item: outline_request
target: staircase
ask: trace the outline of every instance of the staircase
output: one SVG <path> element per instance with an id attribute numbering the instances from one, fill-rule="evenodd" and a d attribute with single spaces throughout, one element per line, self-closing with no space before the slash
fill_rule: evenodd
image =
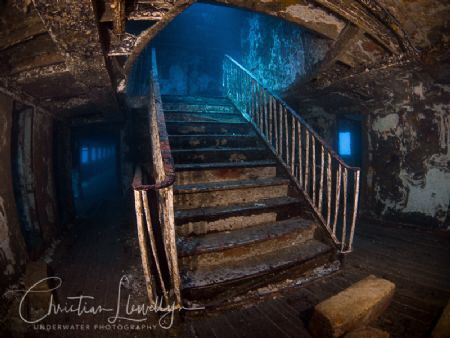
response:
<path id="1" fill-rule="evenodd" d="M 251 125 L 227 98 L 215 98 L 163 96 L 163 107 L 176 173 L 176 182 L 174 188 L 174 202 L 177 245 L 182 284 L 183 299 L 192 300 L 225 300 L 266 285 L 289 279 L 312 277 L 320 268 L 337 260 L 337 249 L 316 220 L 307 202 L 289 178 L 284 169 Z"/>

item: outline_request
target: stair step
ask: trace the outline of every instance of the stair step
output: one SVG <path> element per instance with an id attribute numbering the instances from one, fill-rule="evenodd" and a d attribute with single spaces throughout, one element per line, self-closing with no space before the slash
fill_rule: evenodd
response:
<path id="1" fill-rule="evenodd" d="M 312 239 L 302 244 L 280 249 L 272 252 L 226 263 L 214 266 L 207 266 L 193 270 L 182 270 L 182 277 L 183 291 L 189 299 L 193 296 L 197 299 L 207 297 L 211 294 L 216 294 L 222 290 L 249 280 L 253 283 L 257 282 L 257 278 L 263 278 L 265 283 L 269 283 L 273 279 L 267 278 L 267 274 L 274 274 L 275 278 L 283 275 L 279 272 L 298 266 L 303 271 L 307 271 L 319 265 L 325 264 L 320 260 L 311 264 L 306 263 L 333 251 L 331 247 L 315 239 Z M 294 277 L 290 274 L 290 278 Z"/>
<path id="2" fill-rule="evenodd" d="M 274 160 L 262 160 L 260 161 L 253 161 L 231 162 L 233 163 L 227 162 L 223 162 L 201 163 L 195 163 L 177 164 L 175 165 L 176 171 L 191 170 L 217 169 L 243 168 L 248 168 L 270 166 L 274 166 L 278 163 Z"/>
<path id="3" fill-rule="evenodd" d="M 221 160 L 232 162 L 236 162 L 256 160 L 263 160 L 272 154 L 267 154 L 266 148 L 222 148 L 212 147 L 210 148 L 188 149 L 172 149 L 172 154 L 175 163 L 184 163 L 199 162 L 203 163 L 208 162 L 215 162 Z"/>
<path id="4" fill-rule="evenodd" d="M 186 104 L 178 103 L 173 103 L 167 102 L 169 103 L 163 103 L 163 111 L 176 111 L 193 112 L 218 113 L 216 114 L 225 113 L 237 113 L 237 112 L 234 106 L 227 104 L 222 105 L 216 104 L 211 104 L 203 103 L 205 104 L 195 103 L 184 103 Z"/>
<path id="5" fill-rule="evenodd" d="M 245 122 L 229 122 L 195 121 L 166 121 L 167 130 L 169 135 L 176 135 L 181 134 L 185 135 L 206 134 L 235 134 L 240 135 L 247 134 L 251 131 L 251 127 L 249 123 Z"/>
<path id="6" fill-rule="evenodd" d="M 209 207 L 220 206 L 250 202 L 255 202 L 261 199 L 277 197 L 287 196 L 289 183 L 289 179 L 277 177 L 262 179 L 218 182 L 183 185 L 175 185 L 175 207 L 181 209 L 188 209 L 202 207 Z"/>
<path id="7" fill-rule="evenodd" d="M 162 99 L 163 103 L 183 103 L 181 104 L 188 103 L 186 104 L 193 103 L 201 103 L 199 104 L 205 103 L 210 104 L 227 105 L 231 105 L 231 101 L 226 97 L 208 97 L 194 96 L 172 95 L 162 95 Z"/>
<path id="8" fill-rule="evenodd" d="M 303 210 L 300 199 L 292 197 L 278 197 L 274 198 L 263 199 L 255 202 L 230 205 L 226 206 L 206 208 L 198 208 L 175 211 L 175 221 L 177 228 L 177 233 L 186 236 L 192 234 L 204 234 L 214 232 L 239 229 L 250 226 L 283 220 L 292 217 L 299 216 Z"/>
<path id="9" fill-rule="evenodd" d="M 197 269 L 206 266 L 215 266 L 255 256 L 277 251 L 290 246 L 298 246 L 305 242 L 314 238 L 316 227 L 314 222 L 305 220 L 300 218 L 296 218 L 287 220 L 259 225 L 226 232 L 212 233 L 201 236 L 192 236 L 179 241 L 180 262 L 184 269 Z"/>
<path id="10" fill-rule="evenodd" d="M 279 238 L 294 233 L 301 233 L 304 239 L 308 240 L 313 238 L 315 226 L 315 222 L 298 217 L 273 223 L 267 223 L 259 225 L 226 232 L 212 233 L 201 236 L 193 236 L 182 239 L 178 246 L 178 256 L 185 257 L 233 249 L 238 247 L 247 246 L 260 242 L 266 242 L 269 240 Z"/>
<path id="11" fill-rule="evenodd" d="M 165 121 L 198 121 L 233 122 L 238 122 L 245 121 L 242 115 L 238 114 L 222 113 L 223 112 L 206 113 L 202 112 L 198 113 L 190 112 L 169 112 L 165 111 Z"/>
<path id="12" fill-rule="evenodd" d="M 217 168 L 197 170 L 195 167 L 190 170 L 186 169 L 180 172 L 178 167 L 176 167 L 176 183 L 181 185 L 202 183 L 215 182 L 220 182 L 238 180 L 263 179 L 263 178 L 274 177 L 277 175 L 277 166 L 273 163 L 269 163 L 272 165 L 251 167 L 251 166 L 239 166 L 227 168 Z M 241 162 L 230 162 L 233 163 L 243 163 Z M 194 166 L 191 162 L 189 166 Z M 253 162 L 244 162 L 248 164 Z"/>
<path id="13" fill-rule="evenodd" d="M 220 146 L 239 147 L 250 147 L 259 145 L 261 143 L 256 135 L 232 135 L 234 134 L 226 135 L 212 135 L 208 134 L 200 135 L 172 135 L 169 137 L 171 148 L 175 149 L 178 148 L 188 148 L 192 149 L 198 148 Z"/>

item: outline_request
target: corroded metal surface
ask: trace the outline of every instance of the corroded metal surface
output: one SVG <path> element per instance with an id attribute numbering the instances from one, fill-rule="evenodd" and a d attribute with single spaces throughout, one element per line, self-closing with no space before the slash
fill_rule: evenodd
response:
<path id="1" fill-rule="evenodd" d="M 34 5 L 47 28 L 53 40 L 64 57 L 66 65 L 77 82 L 84 87 L 90 98 L 96 105 L 98 109 L 108 114 L 112 114 L 117 113 L 118 109 L 115 94 L 115 85 L 112 84 L 108 71 L 97 21 L 97 15 L 92 2 L 87 0 L 60 3 L 58 0 L 50 0 L 46 1 L 33 1 Z"/>

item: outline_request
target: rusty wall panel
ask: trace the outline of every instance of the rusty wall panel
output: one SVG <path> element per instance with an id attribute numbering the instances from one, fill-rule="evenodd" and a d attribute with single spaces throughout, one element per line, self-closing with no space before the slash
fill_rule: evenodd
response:
<path id="1" fill-rule="evenodd" d="M 54 237 L 57 231 L 56 226 L 57 221 L 53 171 L 53 119 L 47 115 L 36 113 L 34 118 L 33 139 L 33 164 L 35 179 L 35 188 L 36 204 L 39 221 L 44 241 L 48 244 Z"/>
<path id="2" fill-rule="evenodd" d="M 0 188 L 0 283 L 0 290 L 4 287 L 3 283 L 7 283 L 9 278 L 18 273 L 21 266 L 25 263 L 27 256 L 24 241 L 20 229 L 15 202 L 14 189 L 13 191 L 11 164 L 11 141 L 12 113 L 13 101 L 8 97 L 0 93 L 0 177 L 1 181 Z"/>

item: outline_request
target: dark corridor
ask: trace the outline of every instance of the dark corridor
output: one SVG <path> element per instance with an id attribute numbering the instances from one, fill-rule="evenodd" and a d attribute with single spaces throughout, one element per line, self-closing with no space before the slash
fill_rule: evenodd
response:
<path id="1" fill-rule="evenodd" d="M 91 127 L 89 128 L 75 129 L 73 133 L 72 185 L 75 209 L 77 216 L 85 216 L 89 213 L 90 209 L 94 207 L 100 202 L 110 199 L 116 199 L 120 197 L 119 132 L 115 127 Z"/>

